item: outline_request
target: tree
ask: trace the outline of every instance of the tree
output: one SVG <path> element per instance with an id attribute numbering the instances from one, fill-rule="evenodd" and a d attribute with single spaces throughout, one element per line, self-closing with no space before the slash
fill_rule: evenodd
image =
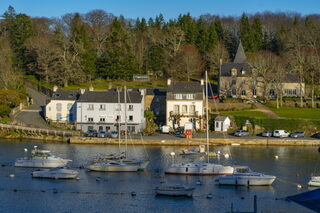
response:
<path id="1" fill-rule="evenodd" d="M 252 40 L 251 29 L 249 21 L 249 18 L 245 15 L 247 14 L 243 14 L 240 20 L 239 33 L 239 38 L 242 42 L 243 46 L 246 52 L 247 51 L 252 51 Z"/>
<path id="2" fill-rule="evenodd" d="M 178 79 L 184 79 L 186 78 L 188 82 L 193 77 L 200 77 L 202 73 L 203 69 L 203 62 L 200 54 L 196 47 L 192 45 L 184 45 L 186 46 L 182 47 L 178 55 L 175 57 L 170 65 L 169 69 L 171 72 L 171 76 L 172 76 Z"/>
<path id="3" fill-rule="evenodd" d="M 209 50 L 207 51 L 206 56 L 206 60 L 208 61 L 208 65 L 210 70 L 210 73 L 215 76 L 218 76 L 218 72 L 220 68 L 220 62 L 224 63 L 229 61 L 229 55 L 227 50 L 222 42 L 218 42 Z"/>

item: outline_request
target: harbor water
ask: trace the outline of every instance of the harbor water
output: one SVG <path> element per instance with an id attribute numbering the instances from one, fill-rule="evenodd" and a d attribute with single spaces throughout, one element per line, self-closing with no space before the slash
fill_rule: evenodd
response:
<path id="1" fill-rule="evenodd" d="M 83 168 L 96 158 L 105 154 L 118 152 L 118 146 L 94 145 L 83 145 L 56 143 L 44 143 L 27 141 L 23 142 L 1 140 L 0 148 L 0 212 L 14 213 L 19 212 L 75 212 L 79 213 L 98 212 L 219 212 L 230 212 L 232 204 L 234 210 L 248 212 L 253 211 L 253 197 L 257 194 L 258 212 L 270 213 L 281 212 L 313 212 L 303 207 L 284 199 L 287 196 L 314 189 L 306 186 L 311 174 L 320 172 L 320 155 L 316 147 L 252 146 L 216 146 L 213 151 L 219 151 L 223 154 L 229 154 L 231 157 L 210 158 L 211 162 L 227 165 L 247 165 L 254 171 L 277 176 L 277 180 L 270 186 L 249 187 L 219 186 L 216 181 L 217 176 L 181 176 L 164 174 L 164 169 L 173 162 L 187 162 L 193 160 L 207 160 L 203 156 L 179 156 L 183 147 L 167 146 L 128 146 L 128 153 L 129 157 L 149 159 L 150 163 L 145 172 L 129 173 L 115 173 L 89 172 Z M 40 149 L 47 149 L 57 156 L 73 160 L 68 166 L 79 171 L 80 180 L 62 180 L 36 179 L 31 177 L 32 168 L 14 168 L 14 162 L 16 158 L 28 156 L 24 149 L 32 150 L 35 144 Z M 194 198 L 182 198 L 160 197 L 155 196 L 154 188 L 163 184 L 183 184 L 195 186 Z M 170 155 L 171 151 L 176 153 L 174 158 Z M 212 198 L 207 197 L 208 193 L 212 193 Z M 298 183 L 303 188 L 297 188 Z"/>

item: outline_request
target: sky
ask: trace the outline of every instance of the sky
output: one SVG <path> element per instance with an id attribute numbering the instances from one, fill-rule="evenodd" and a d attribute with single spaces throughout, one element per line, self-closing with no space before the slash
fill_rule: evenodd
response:
<path id="1" fill-rule="evenodd" d="M 179 14 L 185 14 L 189 12 L 193 17 L 198 17 L 203 14 L 208 14 L 224 16 L 239 16 L 243 13 L 253 14 L 257 12 L 271 11 L 272 12 L 296 12 L 302 15 L 320 13 L 320 0 L 0 0 L 0 14 L 3 14 L 7 9 L 9 5 L 13 6 L 17 13 L 24 13 L 32 17 L 60 17 L 65 14 L 74 12 L 85 13 L 95 9 L 102 9 L 117 16 L 122 15 L 126 18 L 133 18 L 133 19 L 145 17 L 145 18 L 154 17 L 162 13 L 166 20 L 177 18 Z"/>

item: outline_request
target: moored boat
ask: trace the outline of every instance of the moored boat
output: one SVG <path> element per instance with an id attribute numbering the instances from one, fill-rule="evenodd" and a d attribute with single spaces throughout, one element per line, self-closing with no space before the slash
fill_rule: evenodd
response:
<path id="1" fill-rule="evenodd" d="M 48 150 L 39 150 L 35 148 L 35 149 L 31 151 L 31 156 L 17 159 L 15 162 L 15 166 L 18 167 L 23 167 L 42 168 L 46 168 L 65 167 L 67 164 L 73 160 L 65 159 L 61 158 L 54 155 Z"/>
<path id="2" fill-rule="evenodd" d="M 261 173 L 253 172 L 249 167 L 245 166 L 237 166 L 239 167 L 234 167 L 234 173 L 231 175 L 225 175 L 218 178 L 218 181 L 220 185 L 239 185 L 252 186 L 256 186 L 271 185 L 274 181 L 276 178 L 275 176 L 267 175 Z"/>
<path id="3" fill-rule="evenodd" d="M 320 176 L 311 176 L 311 178 L 309 182 L 308 183 L 309 187 L 310 186 L 320 187 Z"/>
<path id="4" fill-rule="evenodd" d="M 195 188 L 181 185 L 176 185 L 172 186 L 164 186 L 156 187 L 155 189 L 156 195 L 173 196 L 183 196 L 192 197 L 193 193 L 193 192 Z"/>
<path id="5" fill-rule="evenodd" d="M 77 177 L 79 173 L 78 171 L 64 168 L 57 167 L 59 168 L 47 169 L 35 171 L 32 172 L 32 177 L 37 178 L 43 178 L 60 179 L 73 179 Z"/>
<path id="6" fill-rule="evenodd" d="M 133 164 L 125 163 L 120 160 L 110 160 L 106 162 L 99 162 L 88 166 L 87 169 L 88 169 L 91 171 L 112 172 L 135 172 L 139 170 L 139 165 L 137 164 Z"/>
<path id="7" fill-rule="evenodd" d="M 225 166 L 217 164 L 210 163 L 204 162 L 189 162 L 191 163 L 172 164 L 167 170 L 166 168 L 165 174 L 169 174 L 190 175 L 218 175 L 233 174 L 234 170 L 233 167 L 229 166 Z"/>

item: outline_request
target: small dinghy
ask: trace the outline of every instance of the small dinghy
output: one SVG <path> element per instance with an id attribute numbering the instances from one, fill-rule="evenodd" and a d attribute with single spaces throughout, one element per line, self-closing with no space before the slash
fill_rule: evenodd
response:
<path id="1" fill-rule="evenodd" d="M 219 178 L 218 181 L 220 185 L 235 185 L 254 186 L 258 186 L 271 185 L 274 181 L 276 178 L 275 176 L 267 175 L 261 173 L 253 172 L 249 167 L 243 166 L 239 167 L 238 165 L 238 167 L 234 167 L 234 173 L 231 175 L 225 175 Z"/>
<path id="2" fill-rule="evenodd" d="M 172 186 L 164 186 L 156 187 L 155 191 L 156 193 L 156 195 L 169 196 L 181 196 L 192 197 L 193 192 L 195 188 L 181 185 L 176 185 Z"/>
<path id="3" fill-rule="evenodd" d="M 54 168 L 52 169 L 48 169 L 33 171 L 32 173 L 32 177 L 37 178 L 43 178 L 60 179 L 72 179 L 76 178 L 79 173 L 78 171 L 64 168 Z"/>
<path id="4" fill-rule="evenodd" d="M 320 187 L 320 176 L 311 176 L 311 179 L 308 183 L 309 187 L 310 186 Z"/>

